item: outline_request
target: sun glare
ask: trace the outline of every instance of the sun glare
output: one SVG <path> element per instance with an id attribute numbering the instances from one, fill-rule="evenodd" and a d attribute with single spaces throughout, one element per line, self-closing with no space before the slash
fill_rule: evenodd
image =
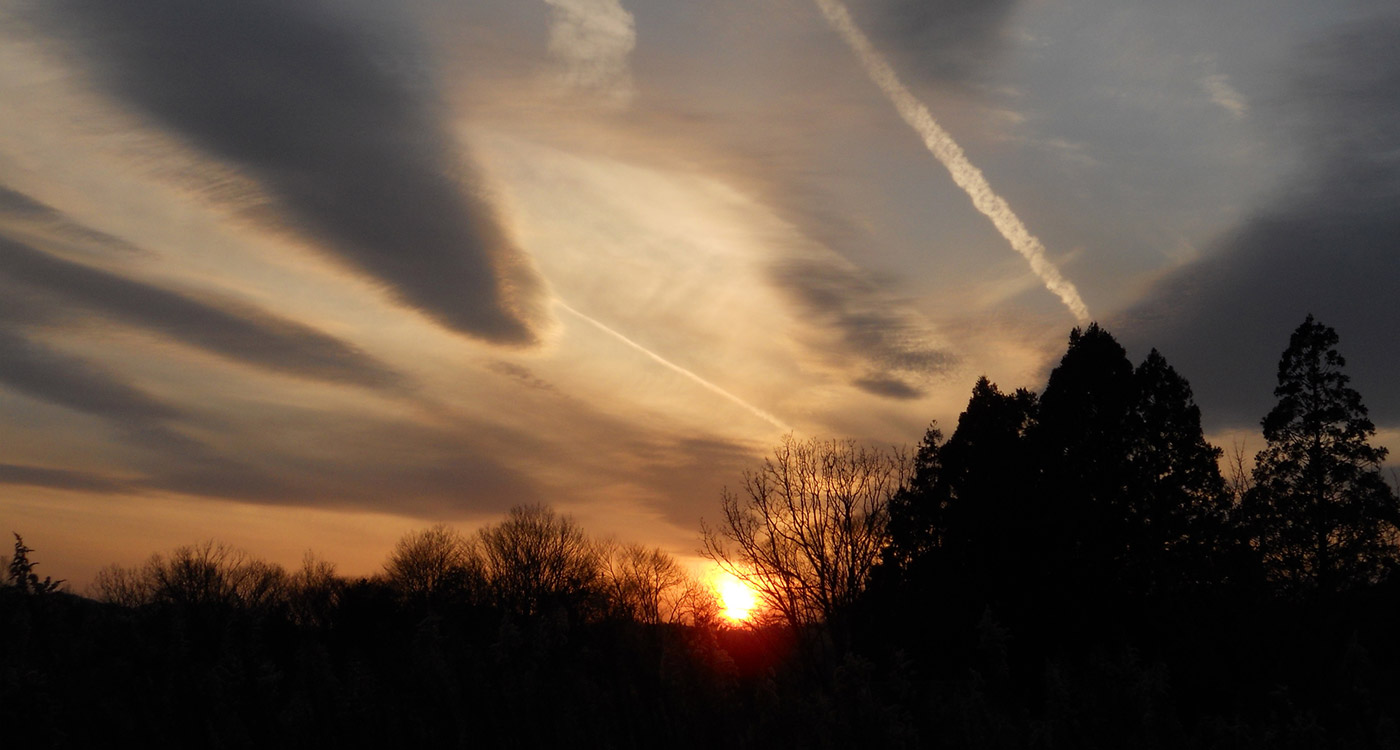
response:
<path id="1" fill-rule="evenodd" d="M 757 604 L 757 595 L 748 585 L 728 573 L 722 573 L 715 578 L 714 585 L 723 607 L 722 612 L 723 616 L 732 621 L 739 622 L 747 621 L 753 614 Z"/>

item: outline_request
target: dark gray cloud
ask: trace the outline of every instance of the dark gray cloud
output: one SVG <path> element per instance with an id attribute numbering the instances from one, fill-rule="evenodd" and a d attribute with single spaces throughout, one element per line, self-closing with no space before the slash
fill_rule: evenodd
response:
<path id="1" fill-rule="evenodd" d="M 45 28 L 70 41 L 102 86 L 204 151 L 238 166 L 267 192 L 284 221 L 312 237 L 331 255 L 380 281 L 396 298 L 462 333 L 504 344 L 531 344 L 540 285 L 477 188 L 419 72 L 427 67 L 367 28 L 370 21 L 349 22 L 344 4 L 271 0 L 224 2 L 66 0 L 41 4 Z"/>
<path id="2" fill-rule="evenodd" d="M 955 356 L 929 345 L 929 331 L 911 312 L 872 282 L 854 271 L 827 261 L 806 259 L 784 261 L 771 268 L 771 280 L 819 330 L 833 334 L 836 339 L 813 343 L 825 353 L 866 370 L 852 384 L 875 395 L 900 399 L 916 398 L 922 394 L 919 385 L 933 375 L 947 370 L 956 360 Z"/>
<path id="3" fill-rule="evenodd" d="M 73 221 L 62 212 L 25 194 L 0 185 L 0 226 L 8 225 L 42 234 L 61 241 L 75 243 L 85 248 L 95 247 L 131 255 L 142 255 L 142 251 L 121 238 L 95 230 Z"/>
<path id="4" fill-rule="evenodd" d="M 1118 326 L 1126 343 L 1142 350 L 1156 345 L 1192 383 L 1207 420 L 1219 426 L 1254 425 L 1272 405 L 1277 363 L 1291 333 L 1309 313 L 1338 331 L 1349 374 L 1379 423 L 1400 423 L 1400 393 L 1393 374 L 1400 371 L 1400 347 L 1395 346 L 1400 325 L 1400 151 L 1400 20 L 1393 17 L 1332 31 L 1295 57 L 1308 63 L 1294 78 L 1291 89 L 1256 115 L 1272 118 L 1306 149 L 1307 166 L 1277 197 L 1221 243 L 1209 258 L 1161 282 L 1147 301 L 1125 315 Z"/>
<path id="5" fill-rule="evenodd" d="M 6 321 L 0 320 L 0 385 L 39 400 L 104 419 L 121 431 L 127 439 L 137 444 L 178 455 L 195 455 L 203 452 L 203 445 L 174 430 L 173 424 L 187 415 L 126 381 L 118 375 L 92 362 L 60 352 L 11 329 Z"/>
<path id="6" fill-rule="evenodd" d="M 482 424 L 446 429 L 381 419 L 299 410 L 290 421 L 296 433 L 315 437 L 315 450 L 287 444 L 282 450 L 228 450 L 224 456 L 193 460 L 157 458 L 147 466 L 146 487 L 217 499 L 233 499 L 251 503 L 390 512 L 425 518 L 462 518 L 502 512 L 514 505 L 543 499 L 531 478 L 495 459 L 487 444 L 512 446 L 520 450 L 540 449 L 531 438 Z M 233 427 L 244 441 L 252 437 L 243 429 Z M 285 409 L 280 420 L 289 420 Z"/>
<path id="7" fill-rule="evenodd" d="M 862 0 L 852 3 L 852 11 L 871 34 L 888 46 L 884 51 L 897 57 L 914 77 L 959 84 L 975 82 L 1000 49 L 1005 21 L 1020 0 Z"/>
<path id="8" fill-rule="evenodd" d="M 887 377 L 865 377 L 853 381 L 853 385 L 871 394 L 893 399 L 904 400 L 910 400 L 919 398 L 924 395 L 922 391 L 900 380 Z"/>
<path id="9" fill-rule="evenodd" d="M 487 369 L 498 374 L 512 379 L 527 387 L 541 391 L 562 396 L 562 392 L 552 383 L 537 376 L 528 368 L 518 364 L 498 360 L 487 365 Z"/>
<path id="10" fill-rule="evenodd" d="M 279 404 L 275 413 L 218 416 L 191 412 L 164 403 L 100 365 L 63 353 L 11 330 L 0 320 L 0 385 L 30 397 L 103 419 L 128 442 L 146 449 L 126 466 L 131 476 L 119 479 L 80 469 L 0 463 L 0 484 L 38 486 L 96 493 L 174 492 L 208 498 L 290 506 L 388 511 L 426 518 L 465 518 L 504 511 L 516 503 L 537 501 L 543 496 L 530 478 L 494 457 L 500 454 L 541 455 L 547 451 L 534 437 L 485 424 L 465 424 L 442 427 Z M 191 426 L 219 435 L 217 446 L 188 436 L 180 430 Z"/>
<path id="11" fill-rule="evenodd" d="M 0 277 L 42 291 L 57 300 L 157 332 L 230 359 L 304 377 L 375 387 L 401 387 L 401 377 L 388 367 L 346 343 L 304 325 L 251 307 L 201 300 L 74 262 L 65 260 L 0 236 Z"/>
<path id="12" fill-rule="evenodd" d="M 99 493 L 114 493 L 130 490 L 130 486 L 126 481 L 88 472 L 17 464 L 0 463 L 0 484 L 19 485 Z"/>
<path id="13" fill-rule="evenodd" d="M 0 382 L 13 389 L 48 402 L 93 415 L 138 424 L 153 424 L 175 419 L 179 412 L 103 368 L 79 358 L 66 355 L 38 342 L 0 326 Z"/>

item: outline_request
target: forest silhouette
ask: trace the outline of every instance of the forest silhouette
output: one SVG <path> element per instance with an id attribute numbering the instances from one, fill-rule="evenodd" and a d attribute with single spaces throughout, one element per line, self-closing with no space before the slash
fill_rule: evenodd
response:
<path id="1" fill-rule="evenodd" d="M 1279 362 L 1275 405 L 1261 421 L 1265 445 L 1252 462 L 1207 443 L 1189 384 L 1155 349 L 1135 367 L 1112 336 L 1097 324 L 1076 328 L 1042 392 L 1004 392 L 982 377 L 949 435 L 933 423 L 911 454 L 847 441 L 787 438 L 721 497 L 722 513 L 699 530 L 705 556 L 759 593 L 760 616 L 744 624 L 725 621 L 713 591 L 660 549 L 599 539 L 545 505 L 517 506 L 500 522 L 469 535 L 442 524 L 408 534 L 388 554 L 381 575 L 349 580 L 311 554 L 294 572 L 210 540 L 153 556 L 141 566 L 105 568 L 84 597 L 37 573 L 40 554 L 18 535 L 0 598 L 0 736 L 5 747 L 499 747 L 1400 748 L 1400 503 L 1360 395 L 1349 384 L 1335 331 L 1308 317 L 1293 334 Z"/>

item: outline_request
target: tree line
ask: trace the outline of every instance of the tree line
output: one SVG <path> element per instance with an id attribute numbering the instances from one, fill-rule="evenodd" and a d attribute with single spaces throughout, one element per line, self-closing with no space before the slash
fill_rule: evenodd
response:
<path id="1" fill-rule="evenodd" d="M 590 538 L 577 523 L 541 503 L 512 507 L 504 520 L 469 536 L 443 523 L 407 533 L 396 543 L 378 576 L 358 582 L 381 587 L 405 608 L 425 613 L 454 608 L 488 609 L 516 617 L 558 615 L 579 621 L 620 620 L 649 624 L 709 621 L 718 616 L 719 607 L 710 588 L 688 574 L 673 556 L 658 548 Z M 256 609 L 284 608 L 298 623 L 318 623 L 352 582 L 336 576 L 334 565 L 308 552 L 300 569 L 292 572 L 222 544 L 210 541 L 179 547 L 167 555 L 157 554 L 138 567 L 109 566 L 97 572 L 91 590 L 97 600 L 132 608 L 158 604 Z"/>
<path id="2" fill-rule="evenodd" d="M 1189 384 L 1154 350 L 1136 367 L 1109 333 L 1095 324 L 1075 331 L 1043 390 L 1005 392 L 982 377 L 950 435 L 933 423 L 912 453 L 840 440 L 787 438 L 720 497 L 721 516 L 701 525 L 703 554 L 757 591 L 764 603 L 758 623 L 740 626 L 722 620 L 713 594 L 660 549 L 594 539 L 570 519 L 543 505 L 514 507 L 503 521 L 467 535 L 443 524 L 408 533 L 391 550 L 380 575 L 351 580 L 314 555 L 293 572 L 214 542 L 185 546 L 136 566 L 101 570 L 88 600 L 36 575 L 31 549 L 18 537 L 0 604 L 0 731 L 23 747 L 104 746 L 121 737 L 156 746 L 825 747 L 1400 747 L 1400 545 L 1400 500 L 1380 469 L 1386 455 L 1359 395 L 1349 385 L 1335 332 L 1309 317 L 1294 333 L 1279 363 L 1276 406 L 1261 420 L 1266 443 L 1248 472 L 1239 452 L 1222 473 L 1222 451 L 1205 440 Z"/>
<path id="3" fill-rule="evenodd" d="M 86 598 L 62 590 L 61 582 L 37 577 L 35 551 L 18 536 L 6 586 L 0 586 L 0 747 L 106 747 L 136 742 L 153 747 L 246 747 L 593 746 L 663 742 L 680 747 L 714 744 L 731 734 L 757 734 L 761 723 L 747 722 L 740 692 L 758 688 L 750 664 L 765 660 L 762 636 L 722 625 L 715 594 L 662 549 L 591 537 L 573 519 L 539 504 L 513 507 L 502 521 L 467 535 L 443 523 L 407 533 L 393 546 L 379 574 L 354 579 L 338 575 L 333 564 L 309 553 L 294 571 L 214 541 L 182 546 L 133 566 L 110 565 L 97 573 Z"/>
<path id="4" fill-rule="evenodd" d="M 801 658 L 830 666 L 857 654 L 895 675 L 914 675 L 914 725 L 949 746 L 1249 745 L 1400 747 L 1400 687 L 1392 677 L 1400 663 L 1395 636 L 1400 629 L 1400 499 L 1382 471 L 1386 450 L 1372 443 L 1376 430 L 1345 372 L 1336 332 L 1309 316 L 1293 333 L 1278 365 L 1276 404 L 1261 421 L 1265 443 L 1247 472 L 1242 454 L 1222 473 L 1222 450 L 1206 441 L 1189 383 L 1154 349 L 1135 367 L 1111 334 L 1097 324 L 1074 330 L 1043 391 L 1004 392 L 986 378 L 979 378 L 951 436 L 931 424 L 912 456 L 839 441 L 787 440 L 723 502 L 723 519 L 703 533 L 708 556 L 756 583 L 772 611 L 809 644 Z"/>

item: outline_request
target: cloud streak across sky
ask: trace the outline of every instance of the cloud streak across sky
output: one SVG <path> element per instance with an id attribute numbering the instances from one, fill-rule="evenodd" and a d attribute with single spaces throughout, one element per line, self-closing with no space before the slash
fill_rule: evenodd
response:
<path id="1" fill-rule="evenodd" d="M 395 371 L 348 345 L 300 323 L 245 306 L 207 302 L 44 253 L 0 235 L 0 278 L 27 286 L 97 314 L 138 326 L 230 359 L 300 376 L 379 388 L 396 388 L 402 385 Z"/>
<path id="2" fill-rule="evenodd" d="M 1394 339 L 1400 111 L 1396 9 L 1381 0 L 1255 0 L 1125 5 L 1107 0 L 819 0 L 811 2 L 588 0 L 132 2 L 0 0 L 0 446 L 0 520 L 45 552 L 55 576 L 81 581 L 103 563 L 136 563 L 155 550 L 214 536 L 294 565 L 309 545 L 353 575 L 372 574 L 399 533 L 433 522 L 490 523 L 514 503 L 547 501 L 595 532 L 692 555 L 698 523 L 785 432 L 910 445 L 934 418 L 947 432 L 980 374 L 1009 390 L 1042 388 L 1073 324 L 1093 313 L 1139 358 L 1155 346 L 1190 380 L 1212 431 L 1250 431 L 1270 403 L 1276 357 L 1307 312 L 1338 329 L 1349 368 L 1384 436 L 1400 435 Z"/>
<path id="3" fill-rule="evenodd" d="M 736 404 L 760 419 L 783 431 L 790 431 L 791 427 L 770 413 L 753 405 L 734 394 L 693 372 L 676 364 L 630 339 L 623 334 L 595 319 L 571 307 L 562 301 L 555 301 L 561 308 L 576 316 L 635 349 L 662 366 L 680 374 L 704 389 Z"/>
<path id="4" fill-rule="evenodd" d="M 539 281 L 511 240 L 445 126 L 431 89 L 414 80 L 415 55 L 389 47 L 353 22 L 335 15 L 335 3 L 259 1 L 190 4 L 171 0 L 141 3 L 66 0 L 49 4 L 41 11 L 87 60 L 100 85 L 200 149 L 247 172 L 267 194 L 275 212 L 331 256 L 380 282 L 394 297 L 461 333 L 504 344 L 530 344 L 537 340 Z"/>
<path id="5" fill-rule="evenodd" d="M 923 104 L 917 100 L 854 22 L 844 5 L 836 0 L 815 0 L 823 15 L 857 56 L 870 78 L 888 97 L 906 123 L 920 135 L 929 151 L 949 172 L 958 186 L 968 194 L 977 210 L 986 215 L 1015 251 L 1022 255 L 1048 290 L 1055 294 L 1081 324 L 1088 323 L 1091 317 L 1075 286 L 1067 280 L 1047 257 L 1044 245 L 1025 226 L 1002 197 L 994 192 L 981 171 L 968 160 L 965 152 L 937 122 Z"/>

